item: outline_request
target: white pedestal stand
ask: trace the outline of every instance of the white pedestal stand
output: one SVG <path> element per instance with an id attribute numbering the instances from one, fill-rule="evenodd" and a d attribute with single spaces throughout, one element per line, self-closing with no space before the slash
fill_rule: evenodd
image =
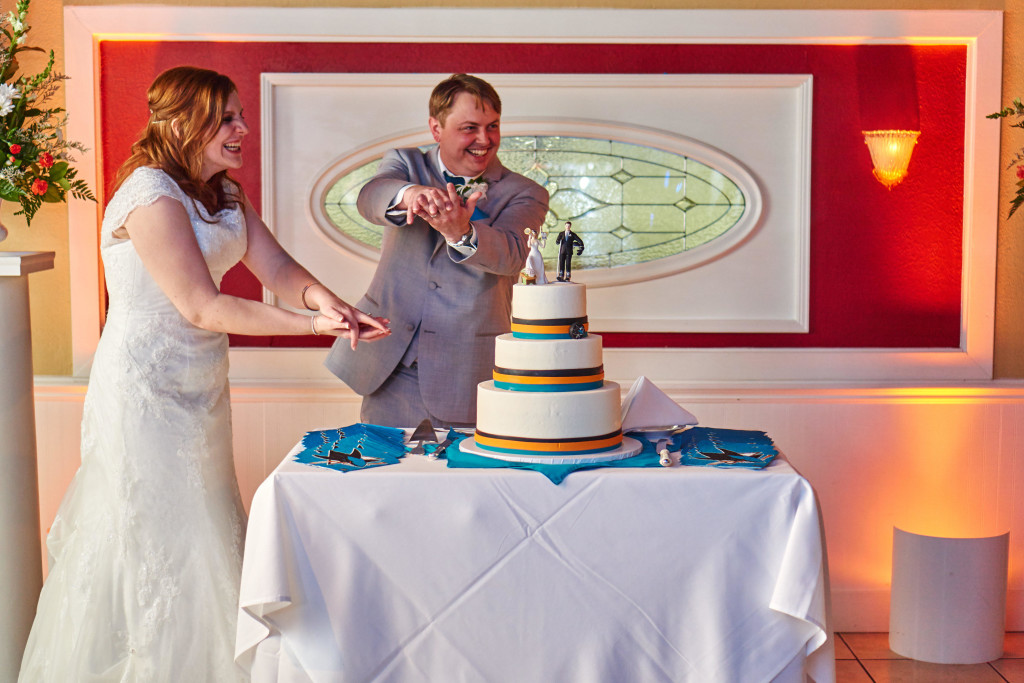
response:
<path id="1" fill-rule="evenodd" d="M 54 252 L 0 252 L 0 474 L 0 581 L 4 595 L 4 614 L 0 621 L 0 681 L 13 681 L 17 679 L 24 647 L 31 627 L 42 582 L 33 380 L 29 307 L 28 274 L 53 268 Z"/>
<path id="2" fill-rule="evenodd" d="M 895 528 L 894 533 L 889 643 L 894 652 L 916 660 L 944 664 L 976 664 L 1000 658 L 1003 653 L 1007 584 L 1009 534 L 979 538 L 948 538 L 918 535 Z"/>

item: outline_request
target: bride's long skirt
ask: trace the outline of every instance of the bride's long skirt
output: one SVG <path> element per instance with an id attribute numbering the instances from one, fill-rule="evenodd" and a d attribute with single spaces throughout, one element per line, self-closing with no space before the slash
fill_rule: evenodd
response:
<path id="1" fill-rule="evenodd" d="M 191 327 L 174 310 L 124 311 L 112 309 L 95 358 L 84 408 L 82 435 L 82 463 L 63 500 L 46 542 L 51 562 L 18 680 L 27 683 L 158 682 L 179 683 L 245 680 L 232 660 L 245 520 L 232 462 L 226 336 Z"/>

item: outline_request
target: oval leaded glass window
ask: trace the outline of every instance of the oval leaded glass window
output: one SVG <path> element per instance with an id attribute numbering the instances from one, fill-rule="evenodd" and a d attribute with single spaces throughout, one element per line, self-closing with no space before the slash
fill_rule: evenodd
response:
<path id="1" fill-rule="evenodd" d="M 574 278 L 595 286 L 618 284 L 666 275 L 694 267 L 725 254 L 749 236 L 759 222 L 761 202 L 759 188 L 751 175 L 741 164 L 717 149 L 682 136 L 609 124 L 559 124 L 519 121 L 504 123 L 500 157 L 505 166 L 538 182 L 548 190 L 551 199 L 545 226 L 552 234 L 543 251 L 549 271 L 556 268 L 557 254 L 554 234 L 569 220 L 586 243 L 584 254 L 573 261 Z M 391 146 L 416 146 L 411 138 L 348 155 L 327 170 L 312 197 L 314 214 L 320 213 L 319 225 L 331 238 L 345 248 L 375 260 L 379 254 L 383 229 L 364 220 L 355 208 L 359 189 L 375 172 L 384 151 Z"/>

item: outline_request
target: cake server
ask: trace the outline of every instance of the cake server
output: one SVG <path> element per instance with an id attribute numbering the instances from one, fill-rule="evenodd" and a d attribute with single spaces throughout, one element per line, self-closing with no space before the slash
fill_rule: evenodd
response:
<path id="1" fill-rule="evenodd" d="M 417 441 L 417 444 L 410 451 L 410 453 L 417 454 L 424 454 L 424 443 L 437 441 L 433 426 L 429 419 L 424 419 L 410 437 L 409 442 Z"/>

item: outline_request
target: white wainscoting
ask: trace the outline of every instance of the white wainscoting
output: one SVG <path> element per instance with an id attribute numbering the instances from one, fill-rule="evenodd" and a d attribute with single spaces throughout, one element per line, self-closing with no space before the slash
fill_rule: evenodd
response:
<path id="1" fill-rule="evenodd" d="M 1024 382 L 989 382 L 966 385 L 867 386 L 795 383 L 759 388 L 748 385 L 693 388 L 652 377 L 669 395 L 694 413 L 705 426 L 766 430 L 817 491 L 822 509 L 829 554 L 835 629 L 846 631 L 887 631 L 892 526 L 941 535 L 990 535 L 1010 531 L 1010 588 L 1007 625 L 1012 630 L 1024 630 L 1024 437 Z M 354 423 L 358 418 L 359 398 L 338 382 L 235 382 L 232 391 L 236 467 L 243 498 L 247 506 L 255 490 L 305 430 Z M 79 460 L 79 430 L 85 386 L 78 380 L 37 377 L 35 391 L 39 462 L 41 529 L 47 530 Z M 619 379 L 625 391 L 632 379 Z"/>

